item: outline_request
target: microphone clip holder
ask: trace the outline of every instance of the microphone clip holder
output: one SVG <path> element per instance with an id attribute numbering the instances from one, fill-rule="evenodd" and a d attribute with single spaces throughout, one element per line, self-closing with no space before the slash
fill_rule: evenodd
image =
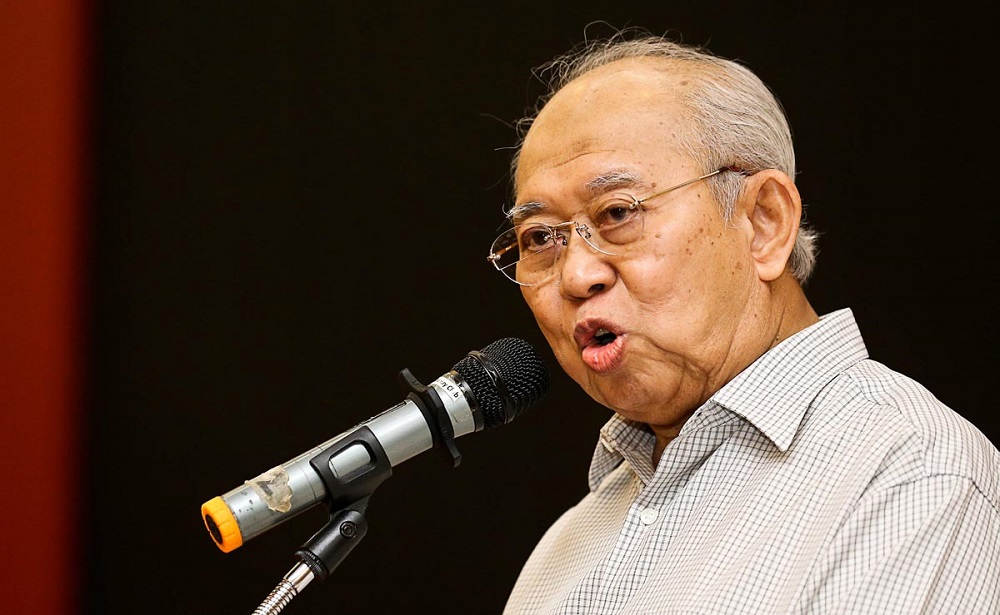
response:
<path id="1" fill-rule="evenodd" d="M 327 524 L 307 541 L 295 554 L 300 559 L 253 613 L 253 615 L 277 615 L 314 579 L 324 580 L 333 572 L 367 533 L 368 525 L 363 513 L 367 506 L 368 498 L 364 498 L 352 505 L 332 513 Z"/>
<path id="2" fill-rule="evenodd" d="M 308 540 L 295 554 L 312 572 L 318 580 L 324 580 L 346 557 L 367 533 L 368 525 L 364 512 L 368 503 L 368 497 L 352 505 L 331 513 L 328 523 Z"/>
<path id="3" fill-rule="evenodd" d="M 332 513 L 371 496 L 380 484 L 392 474 L 392 466 L 382 445 L 369 427 L 363 425 L 310 459 L 309 463 L 323 481 L 327 495 L 325 502 Z M 399 375 L 400 384 L 409 392 L 406 397 L 419 409 L 431 434 L 432 447 L 441 451 L 447 464 L 457 468 L 463 458 L 455 443 L 454 429 L 449 415 L 440 397 L 433 387 L 426 386 L 419 382 L 408 369 L 404 368 Z M 349 448 L 364 449 L 367 460 L 356 467 L 337 473 L 331 468 L 330 461 Z"/>

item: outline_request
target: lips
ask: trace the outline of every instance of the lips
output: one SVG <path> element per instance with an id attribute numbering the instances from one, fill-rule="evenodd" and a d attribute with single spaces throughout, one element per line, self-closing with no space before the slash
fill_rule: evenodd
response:
<path id="1" fill-rule="evenodd" d="M 627 335 L 621 328 L 609 321 L 601 319 L 589 319 L 580 322 L 574 329 L 574 338 L 581 350 L 581 357 L 585 364 L 592 370 L 600 374 L 610 373 L 619 367 L 623 360 Z"/>

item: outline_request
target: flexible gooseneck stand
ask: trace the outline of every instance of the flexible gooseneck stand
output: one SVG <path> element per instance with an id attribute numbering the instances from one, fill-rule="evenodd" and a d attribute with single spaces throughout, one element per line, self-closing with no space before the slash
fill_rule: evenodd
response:
<path id="1" fill-rule="evenodd" d="M 277 615 L 314 579 L 325 580 L 347 556 L 367 533 L 368 525 L 364 515 L 371 495 L 380 484 L 391 475 L 391 466 L 383 449 L 370 430 L 362 429 L 357 431 L 352 441 L 339 442 L 312 458 L 309 463 L 320 474 L 329 495 L 326 502 L 331 511 L 329 522 L 306 542 L 295 554 L 299 559 L 252 615 Z M 453 428 L 444 405 L 435 390 L 421 384 L 407 368 L 399 373 L 399 381 L 410 393 L 406 396 L 419 408 L 431 431 L 434 447 L 443 451 L 446 460 L 455 468 L 461 463 L 461 455 L 456 447 Z M 330 460 L 346 446 L 361 445 L 368 450 L 372 462 L 342 477 L 337 475 L 330 467 Z M 345 500 L 353 503 L 334 510 L 330 503 L 342 504 Z"/>

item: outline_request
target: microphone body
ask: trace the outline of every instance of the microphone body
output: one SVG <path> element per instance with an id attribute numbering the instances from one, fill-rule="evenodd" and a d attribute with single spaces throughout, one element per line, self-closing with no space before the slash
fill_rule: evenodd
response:
<path id="1" fill-rule="evenodd" d="M 473 432 L 507 423 L 545 395 L 549 382 L 545 367 L 527 342 L 516 338 L 504 338 L 479 351 L 472 351 L 449 371 L 424 388 L 405 370 L 400 374 L 412 391 L 405 400 L 294 458 L 267 471 L 203 505 L 202 514 L 208 531 L 221 550 L 228 553 L 250 539 L 322 502 L 326 503 L 332 511 L 348 506 L 370 495 L 379 484 L 391 474 L 391 468 L 431 448 L 447 447 L 457 464 L 459 457 L 453 439 Z"/>

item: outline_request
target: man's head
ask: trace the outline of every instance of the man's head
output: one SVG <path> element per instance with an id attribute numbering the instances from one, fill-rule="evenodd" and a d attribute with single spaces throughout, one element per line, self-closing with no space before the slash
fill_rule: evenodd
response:
<path id="1" fill-rule="evenodd" d="M 515 162 L 514 222 L 558 226 L 555 232 L 520 236 L 522 257 L 535 245 L 557 255 L 531 266 L 547 275 L 535 275 L 521 291 L 562 366 L 593 398 L 624 415 L 666 431 L 676 428 L 704 400 L 788 332 L 792 320 L 799 324 L 806 304 L 797 280 L 805 280 L 812 267 L 812 233 L 800 231 L 801 203 L 793 181 L 794 157 L 788 127 L 779 104 L 758 78 L 741 66 L 657 38 L 610 44 L 561 63 L 554 91 L 530 124 Z"/>
<path id="2" fill-rule="evenodd" d="M 689 77 L 686 88 L 673 92 L 686 111 L 685 129 L 691 132 L 680 146 L 706 170 L 729 166 L 749 172 L 771 168 L 780 170 L 794 180 L 796 173 L 794 148 L 790 129 L 783 109 L 766 84 L 743 65 L 714 55 L 706 50 L 676 43 L 661 37 L 643 36 L 628 40 L 623 32 L 620 37 L 590 43 L 555 59 L 540 70 L 538 75 L 549 75 L 548 93 L 541 97 L 535 113 L 520 120 L 519 127 L 522 139 L 530 129 L 544 103 L 577 78 L 600 67 L 623 60 L 658 59 L 672 62 L 677 70 L 686 70 Z M 790 262 L 793 275 L 802 285 L 808 280 L 814 267 L 817 235 L 803 220 Z M 728 220 L 742 184 L 737 176 L 723 175 L 708 183 Z M 514 154 L 511 170 L 516 181 L 521 152 L 519 148 Z"/>

